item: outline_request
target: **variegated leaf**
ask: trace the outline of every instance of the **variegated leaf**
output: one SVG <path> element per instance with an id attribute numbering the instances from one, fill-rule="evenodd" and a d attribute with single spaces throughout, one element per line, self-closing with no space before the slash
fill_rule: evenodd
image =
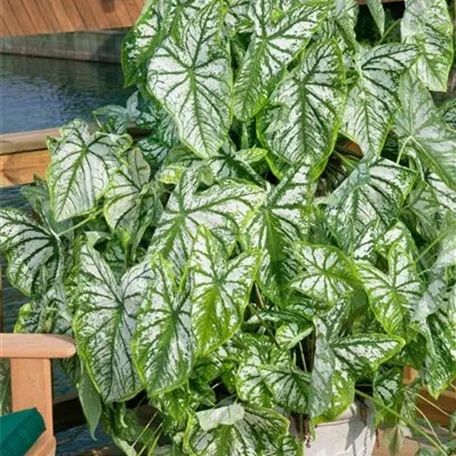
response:
<path id="1" fill-rule="evenodd" d="M 118 284 L 110 268 L 95 249 L 86 245 L 81 250 L 79 257 L 79 267 L 75 281 L 77 285 L 74 301 L 77 305 L 73 325 L 78 345 L 78 352 L 86 367 L 89 375 L 104 401 L 122 401 L 132 397 L 142 388 L 133 361 L 130 345 L 137 315 L 151 277 L 150 266 L 146 263 L 141 263 L 128 271 Z"/>
<path id="2" fill-rule="evenodd" d="M 418 76 L 430 90 L 439 91 L 446 91 L 449 73 L 453 60 L 453 27 L 446 0 L 407 0 L 404 14 L 401 24 L 401 33 L 403 42 L 418 46 L 420 50 L 420 56 L 416 64 Z"/>
<path id="3" fill-rule="evenodd" d="M 315 1 L 295 5 L 289 8 L 278 17 L 274 17 L 276 1 L 272 0 L 254 0 L 250 13 L 254 23 L 254 33 L 238 74 L 234 89 L 234 108 L 236 117 L 241 120 L 246 121 L 255 115 L 267 101 L 268 93 L 277 77 L 305 46 L 324 18 L 328 8 L 327 2 Z"/>
<path id="4" fill-rule="evenodd" d="M 367 5 L 372 16 L 379 30 L 381 35 L 383 35 L 385 30 L 385 14 L 381 0 L 366 0 Z"/>
<path id="5" fill-rule="evenodd" d="M 453 306 L 453 310 L 447 313 L 440 311 L 435 314 L 430 316 L 428 320 L 428 329 L 426 337 L 427 341 L 424 380 L 431 395 L 436 399 L 446 390 L 448 389 L 456 377 L 456 315 L 454 311 L 456 308 L 456 294 L 454 289 L 449 299 L 454 301 L 449 306 Z"/>
<path id="6" fill-rule="evenodd" d="M 293 165 L 302 161 L 314 165 L 324 163 L 334 146 L 340 124 L 345 102 L 346 92 L 345 70 L 340 51 L 334 41 L 329 41 L 316 44 L 309 48 L 302 58 L 301 62 L 279 85 L 272 94 L 269 100 L 270 107 L 262 116 L 261 121 L 266 127 L 263 136 L 270 149 Z"/>
<path id="7" fill-rule="evenodd" d="M 271 189 L 264 204 L 250 222 L 244 232 L 244 244 L 252 249 L 259 249 L 263 251 L 258 280 L 260 287 L 267 297 L 278 304 L 285 304 L 289 293 L 288 288 L 289 281 L 296 275 L 298 269 L 296 259 L 293 250 L 293 243 L 303 238 L 308 228 L 307 203 L 312 196 L 310 170 L 309 165 L 301 164 L 290 170 L 276 187 Z"/>
<path id="8" fill-rule="evenodd" d="M 226 250 L 230 250 L 237 235 L 251 216 L 253 212 L 262 202 L 265 196 L 263 191 L 257 186 L 228 179 L 201 192 L 197 192 L 198 180 L 198 173 L 193 170 L 188 170 L 182 177 L 170 198 L 166 208 L 155 231 L 148 252 L 155 253 L 160 252 L 172 261 L 176 269 L 181 271 L 189 256 L 199 225 L 203 225 L 210 229 L 213 235 L 221 241 Z"/>
<path id="9" fill-rule="evenodd" d="M 395 131 L 399 137 L 402 151 L 420 159 L 425 166 L 431 169 L 447 186 L 456 192 L 456 162 L 455 158 L 456 142 L 456 131 L 448 127 L 434 103 L 430 93 L 419 80 L 405 77 L 401 93 L 401 108 L 397 113 L 395 123 Z"/>
<path id="10" fill-rule="evenodd" d="M 276 331 L 276 340 L 279 345 L 285 349 L 291 349 L 296 346 L 299 342 L 308 336 L 313 330 L 313 325 L 308 322 L 295 321 L 291 322 L 283 323 Z"/>
<path id="11" fill-rule="evenodd" d="M 195 241 L 189 263 L 189 272 L 193 285 L 190 296 L 192 303 L 192 325 L 198 349 L 201 354 L 206 354 L 218 348 L 229 339 L 239 328 L 243 320 L 244 311 L 249 302 L 250 293 L 258 267 L 260 257 L 258 252 L 244 253 L 231 260 L 227 261 L 223 247 L 217 239 L 213 237 L 208 229 L 201 227 Z"/>
<path id="12" fill-rule="evenodd" d="M 51 162 L 47 175 L 51 199 L 51 204 L 56 220 L 60 221 L 83 214 L 94 208 L 97 200 L 101 197 L 109 182 L 110 173 L 118 166 L 117 156 L 128 148 L 131 143 L 131 139 L 128 135 L 120 136 L 116 135 L 100 134 L 90 135 L 89 126 L 84 122 L 75 120 L 61 130 L 62 137 L 56 145 L 52 147 Z"/>
<path id="13" fill-rule="evenodd" d="M 59 257 L 59 243 L 57 237 L 47 228 L 39 224 L 22 212 L 16 209 L 0 209 L 0 251 L 6 253 L 8 264 L 7 272 L 10 283 L 28 296 L 46 290 L 48 283 L 55 278 L 58 267 Z"/>
<path id="14" fill-rule="evenodd" d="M 337 189 L 329 198 L 327 211 L 329 227 L 336 237 L 341 247 L 351 254 L 357 251 L 357 256 L 363 256 L 358 252 L 366 238 L 366 229 L 369 235 L 367 238 L 372 249 L 374 240 L 378 233 L 383 231 L 391 225 L 400 212 L 401 207 L 411 189 L 415 177 L 413 171 L 407 168 L 397 165 L 387 159 L 381 159 L 368 166 L 362 163 Z"/>
<path id="15" fill-rule="evenodd" d="M 440 107 L 440 111 L 442 115 L 443 118 L 452 129 L 456 130 L 456 99 L 454 98 L 450 98 L 444 105 Z"/>
<path id="16" fill-rule="evenodd" d="M 113 231 L 117 229 L 124 231 L 131 236 L 138 230 L 140 223 L 142 230 L 155 220 L 158 220 L 162 211 L 162 206 L 159 198 L 158 189 L 153 184 L 149 182 L 151 171 L 149 166 L 144 159 L 140 150 L 136 148 L 129 151 L 126 158 L 126 162 L 114 173 L 105 195 L 104 212 L 105 217 L 108 224 Z"/>
<path id="17" fill-rule="evenodd" d="M 222 424 L 208 431 L 203 430 L 197 416 L 190 420 L 184 438 L 185 449 L 189 454 L 196 455 L 203 454 L 209 456 L 221 455 L 240 456 L 282 456 L 282 444 L 287 433 L 288 421 L 276 411 L 262 408 L 244 406 L 244 418 L 233 419 L 231 424 Z M 221 411 L 213 408 L 214 420 L 220 415 Z M 208 421 L 209 410 L 205 416 L 204 422 Z"/>
<path id="18" fill-rule="evenodd" d="M 315 321 L 316 335 L 316 346 L 315 359 L 311 380 L 309 412 L 312 418 L 323 415 L 328 419 L 334 419 L 348 408 L 352 403 L 354 399 L 356 380 L 360 378 L 370 378 L 378 370 L 380 365 L 399 352 L 404 344 L 403 340 L 397 337 L 374 333 L 344 337 L 340 337 L 338 328 L 343 323 L 344 305 L 342 304 L 330 311 L 330 315 L 325 316 Z M 336 320 L 334 328 L 332 320 Z"/>
<path id="19" fill-rule="evenodd" d="M 194 341 L 191 325 L 191 307 L 188 283 L 185 279 L 182 287 L 178 288 L 171 264 L 159 256 L 152 265 L 153 275 L 152 281 L 145 301 L 141 307 L 137 319 L 137 325 L 133 339 L 133 352 L 136 365 L 145 388 L 151 396 L 173 390 L 185 381 L 190 375 L 193 361 Z"/>
<path id="20" fill-rule="evenodd" d="M 388 255 L 388 263 L 389 269 L 387 274 L 374 267 L 370 262 L 360 262 L 358 268 L 359 273 L 369 297 L 369 301 L 376 318 L 389 334 L 397 335 L 408 341 L 415 335 L 411 321 L 419 300 L 424 290 L 413 260 L 407 252 L 396 243 L 391 249 Z"/>
<path id="21" fill-rule="evenodd" d="M 214 155 L 225 140 L 231 123 L 232 112 L 232 95 L 231 72 L 228 53 L 220 35 L 221 2 L 216 1 L 199 11 L 179 33 L 178 37 L 168 37 L 155 52 L 148 66 L 148 88 L 173 118 L 178 128 L 180 138 L 199 155 L 205 159 Z"/>
<path id="22" fill-rule="evenodd" d="M 379 155 L 386 139 L 392 118 L 399 104 L 398 95 L 400 80 L 417 56 L 417 52 L 415 48 L 409 45 L 391 44 L 386 44 L 364 51 L 357 59 L 356 64 L 357 80 L 348 95 L 344 117 L 345 122 L 343 129 L 350 138 L 359 145 L 365 156 L 374 157 Z"/>
<path id="23" fill-rule="evenodd" d="M 298 250 L 299 261 L 306 271 L 300 273 L 291 283 L 292 288 L 312 298 L 323 301 L 328 305 L 334 304 L 344 296 L 353 293 L 356 279 L 356 271 L 354 266 L 338 248 L 328 245 L 313 245 L 306 243 L 299 243 L 296 247 Z"/>

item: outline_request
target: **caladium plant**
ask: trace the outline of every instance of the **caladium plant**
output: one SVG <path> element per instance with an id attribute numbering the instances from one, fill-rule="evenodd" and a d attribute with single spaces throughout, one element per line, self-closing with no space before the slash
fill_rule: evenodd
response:
<path id="1" fill-rule="evenodd" d="M 454 100 L 437 107 L 430 91 L 445 91 L 453 59 L 452 24 L 445 0 L 407 0 L 402 19 L 385 28 L 386 15 L 380 0 L 366 1 L 381 40 L 358 43 L 356 30 L 358 7 L 354 0 L 150 0 L 125 40 L 121 56 L 127 85 L 138 86 L 126 107 L 108 106 L 95 111 L 95 127 L 77 119 L 62 128 L 60 137 L 48 140 L 51 159 L 46 181 L 38 180 L 24 192 L 34 211 L 32 216 L 11 208 L 0 210 L 0 248 L 7 254 L 9 281 L 31 299 L 20 310 L 16 332 L 57 332 L 75 337 L 79 356 L 63 366 L 77 387 L 92 434 L 101 420 L 115 442 L 127 454 L 234 456 L 301 455 L 314 426 L 339 415 L 356 400 L 369 399 L 376 406 L 376 424 L 389 428 L 392 454 L 407 427 L 417 430 L 415 398 L 424 387 L 436 398 L 456 379 L 456 107 Z M 157 412 L 148 424 L 141 423 L 127 401 L 138 396 Z M 417 369 L 418 377 L 409 386 L 402 383 L 402 369 L 407 366 Z M 431 438 L 435 454 L 451 454 L 451 445 Z M 142 129 L 141 138 L 128 135 L 131 122 Z M 390 31 L 400 25 L 401 41 L 393 42 Z"/>

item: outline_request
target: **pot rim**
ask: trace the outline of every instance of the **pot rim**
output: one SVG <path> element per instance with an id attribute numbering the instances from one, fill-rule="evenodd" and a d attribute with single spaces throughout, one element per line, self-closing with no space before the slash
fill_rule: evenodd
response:
<path id="1" fill-rule="evenodd" d="M 319 427 L 328 426 L 333 426 L 338 424 L 355 420 L 356 418 L 360 418 L 360 408 L 358 404 L 354 402 L 340 415 L 331 421 L 325 422 L 320 423 L 315 426 Z M 371 416 L 375 414 L 375 409 L 373 405 L 369 402 L 365 403 L 366 409 L 366 415 L 367 417 Z"/>

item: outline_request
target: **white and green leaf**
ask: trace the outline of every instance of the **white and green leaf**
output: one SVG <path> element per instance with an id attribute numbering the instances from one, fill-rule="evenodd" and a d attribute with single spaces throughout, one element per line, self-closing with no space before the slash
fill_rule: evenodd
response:
<path id="1" fill-rule="evenodd" d="M 387 159 L 381 159 L 370 165 L 361 163 L 358 167 L 335 191 L 329 198 L 327 211 L 329 227 L 336 237 L 341 247 L 347 252 L 351 254 L 358 251 L 367 237 L 372 249 L 374 241 L 378 234 L 386 230 L 399 215 L 403 204 L 412 187 L 415 176 L 414 172 L 407 168 L 397 165 Z"/>
<path id="2" fill-rule="evenodd" d="M 47 287 L 56 276 L 60 255 L 59 240 L 48 228 L 42 226 L 19 210 L 15 209 L 0 209 L 0 251 L 5 252 L 8 262 L 7 275 L 11 284 L 28 296 L 38 293 Z"/>
<path id="3" fill-rule="evenodd" d="M 111 173 L 119 166 L 117 157 L 131 145 L 131 138 L 127 135 L 120 136 L 109 134 L 90 134 L 88 124 L 75 120 L 61 130 L 62 137 L 53 148 L 51 156 L 51 163 L 47 171 L 47 178 L 49 186 L 52 207 L 56 221 L 62 221 L 88 212 L 94 208 L 97 201 L 103 194 L 108 186 Z"/>
<path id="4" fill-rule="evenodd" d="M 171 195 L 164 212 L 154 233 L 149 249 L 151 253 L 161 253 L 172 261 L 176 270 L 182 270 L 189 256 L 197 232 L 198 226 L 203 225 L 210 229 L 211 233 L 222 243 L 226 251 L 230 251 L 236 238 L 256 209 L 264 199 L 265 195 L 262 189 L 254 185 L 242 181 L 238 181 L 228 179 L 201 192 L 197 191 L 198 183 L 198 172 L 189 169 L 182 177 Z"/>
<path id="5" fill-rule="evenodd" d="M 401 22 L 401 29 L 402 41 L 417 46 L 420 50 L 420 56 L 416 64 L 417 75 L 431 91 L 446 91 L 450 69 L 453 62 L 453 28 L 448 5 L 445 0 L 406 0 L 404 15 Z"/>
<path id="6" fill-rule="evenodd" d="M 221 2 L 214 1 L 194 15 L 186 26 L 180 30 L 178 38 L 170 36 L 158 47 L 148 65 L 148 88 L 160 102 L 176 123 L 181 140 L 204 159 L 214 155 L 226 139 L 231 122 L 232 112 L 232 94 L 231 71 L 228 52 L 220 34 L 221 10 Z"/>
<path id="7" fill-rule="evenodd" d="M 171 264 L 159 256 L 154 261 L 152 266 L 153 276 L 146 298 L 142 305 L 137 317 L 137 324 L 132 343 L 135 363 L 144 386 L 151 397 L 175 389 L 188 379 L 192 368 L 194 348 L 194 338 L 191 325 L 191 304 L 189 296 L 188 281 L 179 289 L 174 275 Z"/>
<path id="8" fill-rule="evenodd" d="M 248 49 L 245 55 L 234 86 L 234 111 L 237 118 L 245 122 L 254 116 L 266 103 L 269 91 L 279 75 L 306 45 L 313 34 L 318 28 L 327 13 L 328 7 L 327 2 L 315 1 L 293 6 L 283 12 L 276 18 L 274 13 L 276 4 L 275 0 L 255 0 L 250 11 L 254 24 L 254 32 Z"/>
<path id="9" fill-rule="evenodd" d="M 349 138 L 358 144 L 364 155 L 371 158 L 379 156 L 384 144 L 395 112 L 399 104 L 399 85 L 402 77 L 416 58 L 418 53 L 413 46 L 396 44 L 385 44 L 362 52 L 356 61 L 357 80 L 348 95 L 344 117 L 344 124 L 342 128 Z"/>
<path id="10" fill-rule="evenodd" d="M 278 304 L 285 304 L 286 298 L 289 293 L 288 286 L 290 281 L 296 274 L 298 270 L 298 264 L 293 251 L 293 244 L 304 237 L 308 228 L 308 216 L 306 204 L 310 201 L 312 194 L 310 167 L 305 164 L 300 164 L 290 170 L 276 187 L 271 189 L 264 204 L 250 221 L 244 231 L 243 242 L 249 249 L 260 249 L 263 253 L 259 273 L 258 282 L 265 295 Z"/>
<path id="11" fill-rule="evenodd" d="M 441 114 L 435 105 L 431 95 L 419 80 L 406 77 L 400 92 L 401 106 L 395 118 L 395 132 L 399 138 L 402 152 L 416 157 L 442 180 L 452 191 L 456 191 L 456 164 L 454 152 L 456 148 L 456 131 L 450 128 L 443 119 Z"/>
<path id="12" fill-rule="evenodd" d="M 129 270 L 118 283 L 113 273 L 100 254 L 92 247 L 86 245 L 80 250 L 78 272 L 74 280 L 77 284 L 75 300 L 77 304 L 73 327 L 78 345 L 78 352 L 86 367 L 90 378 L 105 402 L 122 401 L 132 397 L 142 388 L 133 362 L 131 348 L 131 339 L 136 323 L 136 318 L 151 276 L 149 263 L 141 263 Z"/>
<path id="13" fill-rule="evenodd" d="M 250 293 L 258 267 L 260 256 L 258 252 L 244 253 L 228 261 L 222 245 L 212 235 L 207 228 L 201 228 L 196 238 L 189 262 L 189 272 L 193 285 L 190 296 L 192 303 L 192 325 L 197 346 L 200 354 L 205 354 L 218 348 L 229 339 L 239 328 L 243 320 L 244 311 L 249 302 Z"/>
<path id="14" fill-rule="evenodd" d="M 346 92 L 345 70 L 341 54 L 335 42 L 329 41 L 311 46 L 303 56 L 298 66 L 279 84 L 270 97 L 269 102 L 270 107 L 262 115 L 261 121 L 266 126 L 263 137 L 270 149 L 284 159 L 293 164 L 303 161 L 311 165 L 317 165 L 325 161 L 333 149 L 340 125 L 345 102 Z"/>
<path id="15" fill-rule="evenodd" d="M 335 247 L 328 245 L 313 245 L 306 243 L 299 243 L 296 247 L 298 251 L 298 256 L 301 264 L 304 268 L 304 272 L 300 272 L 296 278 L 291 282 L 291 287 L 296 290 L 306 295 L 315 299 L 324 301 L 326 304 L 331 305 L 335 303 L 344 296 L 353 293 L 357 274 L 354 266 L 343 253 Z"/>

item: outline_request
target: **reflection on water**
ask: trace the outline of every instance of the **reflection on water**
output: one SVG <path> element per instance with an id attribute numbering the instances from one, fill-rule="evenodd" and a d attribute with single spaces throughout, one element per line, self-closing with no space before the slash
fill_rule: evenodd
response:
<path id="1" fill-rule="evenodd" d="M 21 131 L 27 131 L 60 126 L 77 116 L 90 120 L 91 112 L 96 108 L 106 104 L 124 104 L 130 93 L 131 89 L 123 89 L 123 77 L 120 65 L 116 64 L 90 62 L 11 55 L 0 55 L 0 134 Z"/>

